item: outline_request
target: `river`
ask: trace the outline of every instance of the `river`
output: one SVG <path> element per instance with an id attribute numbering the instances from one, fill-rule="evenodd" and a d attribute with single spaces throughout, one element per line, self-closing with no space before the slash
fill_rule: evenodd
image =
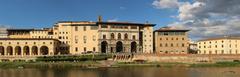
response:
<path id="1" fill-rule="evenodd" d="M 78 68 L 72 69 L 0 69 L 0 77 L 240 77 L 240 67 L 224 67 L 220 68 L 214 67 L 194 68 L 180 67 L 169 68 L 157 67 L 126 67 L 122 68 L 107 68 L 87 69 Z"/>

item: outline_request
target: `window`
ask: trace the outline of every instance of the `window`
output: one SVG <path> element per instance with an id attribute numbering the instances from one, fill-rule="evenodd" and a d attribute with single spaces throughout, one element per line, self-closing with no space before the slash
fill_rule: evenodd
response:
<path id="1" fill-rule="evenodd" d="M 97 48 L 93 47 L 93 51 L 96 51 L 96 49 Z"/>
<path id="2" fill-rule="evenodd" d="M 76 53 L 78 50 L 78 48 L 76 46 L 75 49 Z"/>
<path id="3" fill-rule="evenodd" d="M 112 39 L 116 38 L 114 37 L 114 33 L 111 33 L 111 39 Z"/>
<path id="4" fill-rule="evenodd" d="M 129 34 L 125 33 L 124 38 L 125 40 L 128 39 L 128 35 Z"/>
<path id="5" fill-rule="evenodd" d="M 84 49 L 85 52 L 87 50 L 85 46 Z"/>
<path id="6" fill-rule="evenodd" d="M 42 43 L 45 44 L 45 42 Z"/>
<path id="7" fill-rule="evenodd" d="M 85 25 L 83 29 L 84 29 L 85 32 L 86 30 L 86 26 Z"/>
<path id="8" fill-rule="evenodd" d="M 82 38 L 84 39 L 84 43 L 86 43 L 87 39 L 87 37 L 85 36 Z"/>
<path id="9" fill-rule="evenodd" d="M 134 34 L 133 37 L 134 41 L 136 38 Z"/>
<path id="10" fill-rule="evenodd" d="M 60 37 L 59 35 L 59 39 L 62 39 L 61 35 Z"/>
<path id="11" fill-rule="evenodd" d="M 121 35 L 122 34 L 118 33 L 118 39 L 121 39 Z"/>
<path id="12" fill-rule="evenodd" d="M 173 44 L 171 42 L 171 47 L 173 47 Z"/>
<path id="13" fill-rule="evenodd" d="M 184 38 L 181 39 L 184 40 Z"/>
<path id="14" fill-rule="evenodd" d="M 52 42 L 49 43 L 52 44 Z"/>
<path id="15" fill-rule="evenodd" d="M 160 47 L 162 47 L 162 43 L 160 43 Z"/>
<path id="16" fill-rule="evenodd" d="M 171 38 L 171 40 L 174 40 L 174 38 Z"/>
<path id="17" fill-rule="evenodd" d="M 183 42 L 182 47 L 184 47 L 184 43 Z"/>
<path id="18" fill-rule="evenodd" d="M 75 26 L 75 31 L 78 31 L 78 26 Z"/>
<path id="19" fill-rule="evenodd" d="M 178 40 L 178 38 L 175 39 Z"/>
<path id="20" fill-rule="evenodd" d="M 162 40 L 162 38 L 159 39 Z"/>
<path id="21" fill-rule="evenodd" d="M 168 38 L 165 39 L 168 40 Z"/>
<path id="22" fill-rule="evenodd" d="M 168 44 L 166 42 L 165 47 L 168 47 Z"/>
<path id="23" fill-rule="evenodd" d="M 106 35 L 103 35 L 103 39 L 106 39 Z"/>

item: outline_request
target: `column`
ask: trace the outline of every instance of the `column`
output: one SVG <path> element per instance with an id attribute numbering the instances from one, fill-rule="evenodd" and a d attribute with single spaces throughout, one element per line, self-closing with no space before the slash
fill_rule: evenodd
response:
<path id="1" fill-rule="evenodd" d="M 32 46 L 29 46 L 29 56 L 32 56 Z"/>
<path id="2" fill-rule="evenodd" d="M 24 47 L 21 47 L 21 56 L 25 56 L 26 54 L 24 52 Z"/>
<path id="3" fill-rule="evenodd" d="M 41 54 L 40 51 L 40 47 L 38 47 L 37 50 L 37 55 L 39 56 Z"/>

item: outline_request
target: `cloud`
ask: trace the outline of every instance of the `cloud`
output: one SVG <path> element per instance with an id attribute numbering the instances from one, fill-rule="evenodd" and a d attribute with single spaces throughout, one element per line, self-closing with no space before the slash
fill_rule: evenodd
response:
<path id="1" fill-rule="evenodd" d="M 119 7 L 120 10 L 126 10 L 126 7 L 120 6 L 122 7 Z"/>
<path id="2" fill-rule="evenodd" d="M 116 18 L 107 20 L 109 22 L 115 22 L 119 20 Z"/>
<path id="3" fill-rule="evenodd" d="M 240 0 L 196 0 L 192 2 L 181 2 L 174 0 L 174 2 L 178 2 L 178 8 L 177 6 L 178 14 L 176 17 L 179 21 L 169 24 L 167 25 L 177 28 L 185 29 L 189 29 L 191 30 L 189 33 L 191 38 L 203 38 L 219 36 L 230 35 L 240 35 Z M 161 9 L 163 9 L 163 7 L 158 7 Z M 157 0 L 152 3 L 158 1 L 160 0 Z M 167 8 L 170 9 L 172 8 Z"/>
<path id="4" fill-rule="evenodd" d="M 156 0 L 151 4 L 154 6 L 159 9 L 172 8 L 176 8 L 180 5 L 179 4 L 178 0 Z"/>

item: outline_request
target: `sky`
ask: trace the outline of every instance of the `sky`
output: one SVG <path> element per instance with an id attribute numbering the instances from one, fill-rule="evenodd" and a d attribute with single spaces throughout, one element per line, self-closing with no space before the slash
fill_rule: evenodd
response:
<path id="1" fill-rule="evenodd" d="M 58 21 L 97 21 L 97 16 L 101 15 L 104 21 L 114 21 L 129 22 L 144 23 L 147 21 L 154 24 L 158 24 L 153 29 L 158 29 L 164 26 L 168 26 L 179 29 L 190 29 L 189 35 L 191 39 L 199 39 L 211 37 L 232 35 L 236 35 L 240 34 L 240 0 L 0 0 L 0 25 L 13 28 L 33 28 L 52 27 L 52 25 Z"/>

